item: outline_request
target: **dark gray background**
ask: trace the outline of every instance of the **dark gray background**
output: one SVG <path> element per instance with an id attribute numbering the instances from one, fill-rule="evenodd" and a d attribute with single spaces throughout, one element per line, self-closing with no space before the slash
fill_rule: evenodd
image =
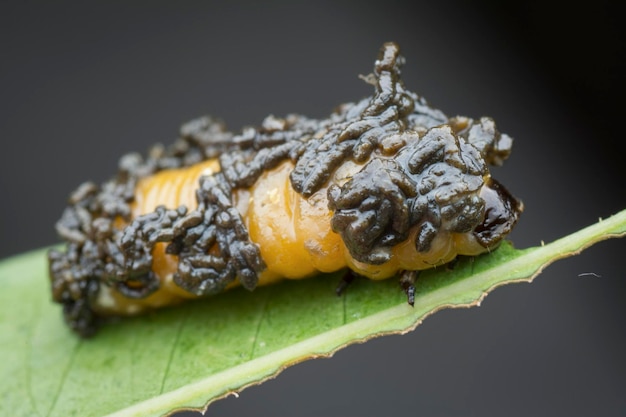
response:
<path id="1" fill-rule="evenodd" d="M 337 104 L 370 95 L 370 88 L 355 76 L 370 72 L 379 47 L 388 39 L 399 42 L 408 61 L 403 74 L 407 86 L 450 115 L 493 116 L 501 129 L 516 138 L 513 155 L 494 175 L 525 202 L 527 208 L 512 238 L 519 248 L 555 239 L 626 207 L 624 119 L 624 39 L 615 8 L 601 1 L 562 10 L 534 1 L 505 6 L 495 2 L 432 2 L 387 0 L 370 4 L 343 1 L 299 2 L 152 2 L 5 1 L 0 7 L 0 258 L 57 242 L 53 229 L 70 191 L 86 179 L 101 181 L 113 174 L 119 157 L 129 151 L 144 151 L 155 142 L 171 143 L 181 122 L 206 113 L 220 116 L 236 131 L 246 124 L 258 124 L 265 115 L 296 112 L 322 118 Z M 625 240 L 613 240 L 596 245 L 581 256 L 551 265 L 536 282 L 497 289 L 478 309 L 439 312 L 410 335 L 386 337 L 342 350 L 331 359 L 309 361 L 289 369 L 273 380 L 211 405 L 208 415 L 300 415 L 551 416 L 626 415 L 625 275 L 624 268 Z M 600 275 L 578 277 L 587 271 Z"/>

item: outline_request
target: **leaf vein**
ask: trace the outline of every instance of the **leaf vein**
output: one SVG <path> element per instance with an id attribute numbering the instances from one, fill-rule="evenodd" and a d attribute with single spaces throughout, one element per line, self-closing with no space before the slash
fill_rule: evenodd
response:
<path id="1" fill-rule="evenodd" d="M 259 319 L 256 326 L 255 333 L 252 343 L 251 351 L 249 359 L 253 359 L 256 352 L 256 348 L 261 328 L 265 317 L 268 313 L 269 304 L 270 296 L 273 291 L 273 287 L 267 290 L 267 296 L 266 296 L 261 309 L 261 313 L 259 315 Z"/>
<path id="2" fill-rule="evenodd" d="M 34 324 L 30 329 L 27 345 L 26 359 L 25 363 L 26 379 L 27 388 L 29 401 L 34 412 L 39 416 L 41 415 L 40 411 L 37 405 L 33 391 L 32 378 L 32 369 L 33 347 L 33 343 L 35 336 L 35 330 L 37 326 Z M 38 319 L 33 319 L 33 322 L 41 319 L 41 309 L 37 303 L 36 312 L 32 315 Z"/>
<path id="3" fill-rule="evenodd" d="M 165 387 L 166 382 L 169 375 L 172 363 L 174 359 L 174 354 L 178 345 L 183 329 L 186 323 L 189 316 L 189 312 L 187 312 L 180 321 L 174 338 L 172 344 L 163 376 L 160 389 L 159 394 L 163 394 Z"/>
<path id="4" fill-rule="evenodd" d="M 62 374 L 58 389 L 55 393 L 53 399 L 52 403 L 46 417 L 48 417 L 52 414 L 60 397 L 64 387 L 67 381 L 68 376 L 72 368 L 76 358 L 80 350 L 84 343 L 83 340 L 78 340 L 72 351 L 70 355 L 70 359 Z"/>
<path id="5" fill-rule="evenodd" d="M 342 323 L 343 325 L 347 324 L 347 294 L 342 294 L 342 299 L 343 315 L 343 319 Z"/>

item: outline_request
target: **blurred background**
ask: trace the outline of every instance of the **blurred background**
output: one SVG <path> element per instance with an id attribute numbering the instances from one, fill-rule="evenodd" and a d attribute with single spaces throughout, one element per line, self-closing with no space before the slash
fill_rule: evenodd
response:
<path id="1" fill-rule="evenodd" d="M 144 151 L 155 142 L 171 143 L 182 122 L 207 113 L 223 118 L 231 129 L 258 124 L 267 114 L 282 115 L 293 112 L 324 118 L 337 104 L 371 95 L 370 87 L 356 77 L 370 72 L 382 42 L 398 41 L 407 60 L 403 75 L 406 86 L 449 115 L 492 116 L 501 130 L 515 138 L 513 155 L 492 174 L 525 202 L 526 210 L 511 238 L 520 249 L 551 241 L 626 208 L 626 142 L 624 138 L 624 27 L 614 4 L 600 0 L 579 7 L 552 8 L 543 2 L 447 1 L 375 2 L 185 1 L 86 2 L 3 1 L 0 11 L 0 259 L 57 242 L 53 226 L 63 210 L 68 194 L 85 179 L 101 182 L 115 173 L 118 158 L 129 151 Z M 330 359 L 311 360 L 288 369 L 277 378 L 211 405 L 207 415 L 344 416 L 352 415 L 499 416 L 622 416 L 626 415 L 626 305 L 625 240 L 612 240 L 596 245 L 579 256 L 551 265 L 534 283 L 509 286 L 494 291 L 477 309 L 439 311 L 409 335 L 385 337 L 343 349 Z"/>

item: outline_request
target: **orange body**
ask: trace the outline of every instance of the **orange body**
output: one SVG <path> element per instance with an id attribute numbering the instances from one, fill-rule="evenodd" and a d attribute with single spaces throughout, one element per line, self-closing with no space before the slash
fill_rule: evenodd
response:
<path id="1" fill-rule="evenodd" d="M 306 199 L 291 187 L 289 175 L 294 165 L 290 162 L 284 162 L 277 167 L 264 173 L 252 188 L 234 191 L 233 202 L 245 220 L 251 241 L 259 245 L 260 251 L 267 268 L 259 277 L 259 285 L 265 285 L 283 279 L 301 279 L 323 272 L 332 272 L 347 268 L 371 279 L 385 279 L 395 275 L 402 270 L 421 270 L 448 263 L 458 255 L 476 255 L 488 250 L 477 242 L 471 233 L 460 234 L 441 231 L 435 238 L 429 251 L 420 253 L 416 250 L 413 237 L 393 247 L 391 260 L 381 265 L 372 265 L 356 261 L 350 254 L 339 234 L 332 231 L 331 224 L 332 212 L 328 209 L 327 186 Z M 193 210 L 197 204 L 195 194 L 201 176 L 220 172 L 219 163 L 215 158 L 187 168 L 166 170 L 138 181 L 133 207 L 133 217 L 152 212 L 161 204 L 171 209 L 183 205 Z M 164 253 L 166 244 L 160 243 L 155 246 L 153 254 L 153 269 L 161 284 L 158 291 L 143 299 L 130 299 L 123 296 L 110 287 L 102 287 L 95 309 L 102 313 L 133 314 L 152 308 L 176 303 L 196 296 L 177 286 L 172 280 L 178 266 L 178 257 Z M 349 179 L 352 174 L 360 169 L 360 165 L 349 163 L 337 171 L 329 183 L 341 184 Z M 237 285 L 236 280 L 230 287 Z"/>

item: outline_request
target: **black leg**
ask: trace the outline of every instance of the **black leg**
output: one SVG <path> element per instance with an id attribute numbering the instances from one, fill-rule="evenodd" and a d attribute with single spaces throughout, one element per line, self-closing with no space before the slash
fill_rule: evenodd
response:
<path id="1" fill-rule="evenodd" d="M 407 303 L 412 306 L 414 306 L 415 298 L 415 282 L 419 275 L 420 271 L 410 271 L 406 270 L 401 273 L 400 278 L 400 284 L 407 296 Z"/>
<path id="2" fill-rule="evenodd" d="M 352 271 L 348 269 L 343 275 L 335 290 L 337 296 L 341 296 L 349 285 L 355 280 L 356 276 Z"/>
<path id="3" fill-rule="evenodd" d="M 459 256 L 457 256 L 457 257 L 446 264 L 445 265 L 445 269 L 448 271 L 453 271 L 457 265 L 459 261 Z"/>

